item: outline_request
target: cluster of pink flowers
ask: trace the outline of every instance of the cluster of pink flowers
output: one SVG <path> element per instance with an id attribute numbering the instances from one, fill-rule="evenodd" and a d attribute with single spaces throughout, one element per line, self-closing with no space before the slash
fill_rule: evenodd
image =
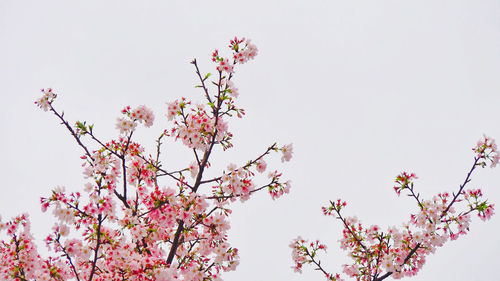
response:
<path id="1" fill-rule="evenodd" d="M 213 186 L 213 198 L 220 198 L 218 199 L 229 198 L 235 201 L 237 197 L 242 201 L 248 200 L 251 194 L 264 188 L 267 187 L 269 193 L 273 199 L 277 199 L 283 195 L 289 193 L 291 186 L 291 181 L 282 182 L 281 179 L 282 174 L 275 171 L 268 174 L 270 182 L 263 186 L 256 188 L 253 178 L 255 173 L 249 170 L 254 164 L 257 171 L 264 172 L 266 163 L 262 160 L 258 160 L 251 165 L 246 165 L 242 167 L 238 168 L 233 164 L 229 165 L 227 170 L 222 177 L 217 179 L 217 185 Z"/>
<path id="2" fill-rule="evenodd" d="M 398 195 L 404 190 L 415 199 L 419 208 L 418 212 L 410 216 L 410 220 L 401 227 L 390 227 L 385 231 L 375 224 L 369 227 L 363 226 L 356 217 L 342 217 L 341 210 L 347 205 L 343 200 L 331 201 L 329 206 L 322 208 L 324 215 L 332 216 L 342 221 L 344 227 L 342 237 L 339 241 L 341 249 L 347 251 L 354 262 L 343 265 L 343 272 L 348 276 L 363 281 L 380 281 L 390 276 L 397 279 L 416 275 L 425 263 L 427 256 L 450 240 L 455 240 L 469 231 L 471 218 L 470 214 L 476 211 L 481 220 L 488 220 L 494 213 L 494 206 L 482 198 L 482 191 L 478 189 L 469 190 L 465 189 L 470 180 L 470 176 L 477 167 L 484 167 L 486 159 L 491 162 L 491 167 L 495 166 L 498 159 L 494 140 L 484 136 L 474 150 L 476 154 L 473 165 L 466 178 L 456 193 L 451 194 L 447 192 L 440 193 L 428 200 L 421 200 L 419 195 L 414 188 L 414 180 L 418 178 L 415 174 L 403 172 L 396 177 L 394 189 Z M 300 238 L 292 241 L 292 256 L 295 270 L 300 272 L 303 264 L 313 264 L 324 273 L 328 280 L 339 280 L 339 274 L 334 275 L 326 272 L 316 254 L 319 243 L 307 245 L 307 241 Z"/>
<path id="3" fill-rule="evenodd" d="M 212 60 L 218 63 L 217 69 L 219 72 L 234 73 L 234 66 L 236 63 L 243 64 L 255 58 L 258 53 L 257 47 L 249 40 L 245 40 L 245 38 L 239 39 L 236 36 L 230 43 L 229 47 L 233 50 L 233 57 L 234 61 L 232 63 L 228 58 L 220 57 L 217 49 L 212 54 Z"/>
<path id="4" fill-rule="evenodd" d="M 483 138 L 478 141 L 476 147 L 472 149 L 475 151 L 478 158 L 484 160 L 484 161 L 489 160 L 490 162 L 490 167 L 494 167 L 499 163 L 500 159 L 500 157 L 495 140 L 485 135 L 484 134 Z M 486 163 L 484 162 L 479 162 L 480 165 L 486 165 Z"/>
<path id="5" fill-rule="evenodd" d="M 234 81 L 223 79 L 221 82 L 222 87 L 226 89 L 226 90 L 229 94 L 231 96 L 235 98 L 237 98 L 239 95 L 238 88 L 236 88 L 234 83 L 232 82 Z"/>
<path id="6" fill-rule="evenodd" d="M 50 108 L 50 105 L 54 100 L 57 96 L 52 90 L 51 88 L 46 88 L 48 89 L 42 89 L 41 92 L 43 93 L 42 97 L 41 97 L 35 101 L 35 104 L 43 110 L 46 111 Z"/>
<path id="7" fill-rule="evenodd" d="M 463 194 L 464 198 L 469 204 L 473 208 L 478 211 L 478 215 L 483 221 L 488 220 L 489 220 L 494 213 L 494 204 L 491 204 L 486 201 L 483 201 L 481 197 L 483 196 L 481 189 L 474 189 L 472 190 L 464 190 Z"/>
<path id="8" fill-rule="evenodd" d="M 414 173 L 407 174 L 409 173 L 403 172 L 401 174 L 397 176 L 395 181 L 396 185 L 393 187 L 395 191 L 398 195 L 398 197 L 403 189 L 407 188 L 413 188 L 413 180 L 418 178 L 417 177 Z"/>
<path id="9" fill-rule="evenodd" d="M 230 43 L 229 47 L 236 51 L 233 55 L 233 57 L 235 61 L 241 64 L 248 62 L 250 60 L 254 59 L 257 54 L 258 54 L 258 50 L 256 46 L 252 42 L 251 44 L 251 40 L 245 40 L 245 38 L 239 39 L 235 37 Z M 244 48 L 240 47 L 241 43 L 245 43 Z"/>
<path id="10" fill-rule="evenodd" d="M 167 113 L 166 115 L 169 121 L 172 121 L 176 115 L 182 114 L 181 113 L 180 109 L 184 107 L 184 106 L 181 107 L 181 105 L 178 100 L 176 100 L 172 102 L 167 102 Z M 183 99 L 182 104 L 184 104 L 185 99 Z"/>
<path id="11" fill-rule="evenodd" d="M 291 158 L 291 145 L 280 149 L 275 143 L 257 157 L 240 166 L 233 164 L 218 177 L 208 178 L 204 172 L 211 167 L 210 158 L 214 146 L 221 146 L 224 150 L 232 147 L 231 139 L 232 135 L 228 130 L 228 118 L 232 116 L 243 117 L 244 110 L 235 106 L 233 98 L 239 95 L 231 79 L 235 63 L 242 63 L 254 57 L 258 51 L 252 43 L 239 41 L 230 43 L 233 56 L 241 53 L 242 58 L 232 63 L 217 56 L 219 77 L 214 82 L 216 90 L 212 96 L 205 84 L 210 75 L 202 78 L 197 65 L 193 60 L 209 110 L 205 110 L 205 105 L 193 106 L 184 98 L 167 104 L 167 119 L 174 122 L 172 128 L 163 130 L 157 141 L 156 156 L 148 155 L 140 144 L 133 141 L 133 132 L 139 122 L 150 128 L 154 120 L 154 113 L 145 106 L 124 108 L 116 126 L 120 133 L 119 138 L 106 142 L 102 141 L 93 133 L 93 125 L 78 121 L 73 128 L 52 105 L 56 95 L 51 89 L 42 90 L 43 96 L 35 102 L 41 108 L 46 111 L 50 109 L 68 129 L 84 153 L 82 157 L 84 178 L 88 181 L 81 192 L 67 192 L 64 187 L 56 187 L 48 197 L 41 198 L 42 211 L 51 210 L 57 221 L 45 242 L 54 255 L 48 258 L 41 257 L 37 252 L 31 233 L 27 216 L 23 215 L 6 222 L 0 222 L 0 228 L 10 240 L 0 242 L 0 280 L 84 280 L 88 281 L 99 280 L 220 281 L 222 272 L 234 270 L 239 263 L 238 250 L 228 243 L 230 203 L 238 198 L 248 199 L 252 193 L 267 188 L 273 199 L 289 191 L 290 181 L 281 181 L 282 173 L 275 171 L 270 174 L 270 181 L 256 188 L 255 170 L 262 173 L 267 169 L 265 158 L 272 152 L 282 152 L 286 162 Z M 160 159 L 161 139 L 166 136 L 179 139 L 192 150 L 193 158 L 188 167 L 167 169 Z M 99 146 L 96 150 L 89 150 L 88 140 Z M 185 174 L 190 174 L 191 179 L 186 179 Z M 228 78 L 224 73 L 232 73 Z"/>
<path id="12" fill-rule="evenodd" d="M 282 174 L 276 171 L 272 172 L 270 172 L 268 176 L 271 180 L 271 182 L 268 187 L 268 191 L 272 198 L 272 199 L 276 199 L 284 195 L 289 193 L 291 187 L 291 183 L 289 180 L 285 182 L 281 182 L 280 178 L 281 178 Z"/>
<path id="13" fill-rule="evenodd" d="M 234 73 L 234 65 L 228 60 L 230 59 L 225 58 L 221 58 L 219 61 L 219 65 L 217 66 L 217 70 L 220 72 Z"/>
<path id="14" fill-rule="evenodd" d="M 203 108 L 205 107 L 201 105 L 191 109 L 191 114 L 184 114 L 184 111 L 179 115 L 182 117 L 180 121 L 175 121 L 175 126 L 171 131 L 176 138 L 182 140 L 183 143 L 190 148 L 205 150 L 209 144 L 215 140 L 216 142 L 227 141 L 231 140 L 232 134 L 226 130 L 228 130 L 228 124 L 221 118 L 210 117 L 208 112 Z"/>
<path id="15" fill-rule="evenodd" d="M 229 195 L 234 195 L 238 196 L 243 200 L 248 199 L 250 192 L 254 190 L 255 185 L 252 181 L 252 173 L 246 169 L 241 168 L 237 168 L 236 164 L 230 164 L 227 169 L 229 171 L 223 175 L 220 180 L 220 184 L 216 187 L 220 194 Z"/>
<path id="16" fill-rule="evenodd" d="M 9 241 L 2 241 L 0 248 L 0 279 L 8 281 L 27 280 L 67 280 L 72 277 L 70 272 L 65 268 L 59 267 L 65 263 L 60 257 L 56 257 L 40 262 L 41 258 L 37 250 L 33 236 L 30 231 L 30 224 L 28 215 L 20 215 L 5 223 L 0 222 L 0 229 L 5 230 L 11 238 Z M 18 278 L 17 276 L 23 276 L 23 279 Z"/>
<path id="17" fill-rule="evenodd" d="M 120 134 L 125 134 L 126 135 L 134 131 L 136 127 L 137 123 L 136 122 L 144 123 L 147 128 L 153 125 L 154 117 L 153 111 L 143 105 L 131 110 L 130 106 L 125 107 L 122 111 L 122 114 L 126 115 L 127 118 L 117 118 L 116 129 L 120 130 Z"/>

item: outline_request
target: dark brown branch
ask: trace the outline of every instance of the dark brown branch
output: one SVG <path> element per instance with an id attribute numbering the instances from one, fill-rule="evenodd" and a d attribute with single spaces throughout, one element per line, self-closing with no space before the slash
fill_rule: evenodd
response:
<path id="1" fill-rule="evenodd" d="M 466 185 L 471 180 L 470 177 L 472 173 L 475 169 L 478 164 L 478 162 L 480 158 L 479 157 L 475 157 L 474 159 L 474 163 L 472 167 L 468 173 L 465 180 L 464 181 L 460 186 L 459 191 L 454 195 L 453 199 L 447 207 L 442 213 L 441 218 L 446 214 L 462 192 L 462 191 Z"/>
<path id="2" fill-rule="evenodd" d="M 309 251 L 306 247 L 306 253 L 310 258 L 313 263 L 317 266 L 317 270 L 318 269 L 322 272 L 327 276 L 330 276 L 330 274 L 323 269 L 319 261 L 318 263 L 314 258 L 310 252 L 309 254 Z"/>
<path id="3" fill-rule="evenodd" d="M 378 274 L 379 267 L 380 263 L 380 259 L 382 251 L 382 243 L 384 239 L 383 238 L 383 233 L 380 233 L 379 241 L 379 245 L 377 258 L 375 266 L 376 268 L 373 278 L 374 277 L 375 279 Z"/>
<path id="4" fill-rule="evenodd" d="M 201 76 L 201 74 L 198 67 L 196 59 L 193 59 L 190 63 L 194 65 L 196 69 L 196 73 L 198 76 L 201 83 L 202 89 L 204 90 L 205 94 L 205 95 L 207 99 L 210 103 L 213 103 L 211 99 L 207 88 L 206 87 L 204 81 L 205 83 L 206 77 L 204 80 Z"/>
<path id="5" fill-rule="evenodd" d="M 99 213 L 98 217 L 97 236 L 96 247 L 94 251 L 94 259 L 93 259 L 91 272 L 89 277 L 89 281 L 92 281 L 94 275 L 96 270 L 98 256 L 98 252 L 100 247 L 101 241 L 100 242 L 101 230 L 101 226 L 103 221 L 101 213 L 100 215 Z"/>
<path id="6" fill-rule="evenodd" d="M 334 202 L 331 202 L 330 200 L 330 202 L 333 206 L 336 213 L 337 213 L 338 217 L 343 223 L 345 228 L 350 232 L 351 236 L 355 239 L 356 243 L 360 246 L 365 250 L 365 254 L 368 254 L 369 251 L 368 250 L 366 247 L 357 236 L 349 226 L 345 220 L 341 215 L 339 210 L 335 207 Z"/>
<path id="7" fill-rule="evenodd" d="M 62 124 L 66 126 L 66 127 L 70 132 L 79 145 L 84 150 L 86 155 L 91 159 L 94 160 L 89 151 L 87 147 L 82 143 L 80 139 L 76 133 L 66 120 L 63 117 L 64 114 L 60 115 L 55 109 L 52 105 L 53 104 L 49 103 L 50 107 L 50 110 L 61 120 Z"/>

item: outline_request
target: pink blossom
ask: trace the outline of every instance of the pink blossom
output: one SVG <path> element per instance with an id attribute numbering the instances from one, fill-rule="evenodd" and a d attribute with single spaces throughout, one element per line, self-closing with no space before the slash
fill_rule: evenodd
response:
<path id="1" fill-rule="evenodd" d="M 243 37 L 242 39 L 234 38 L 231 42 L 230 46 L 229 46 L 234 52 L 233 57 L 235 61 L 241 64 L 243 64 L 247 62 L 252 59 L 254 59 L 258 52 L 257 46 L 253 44 L 250 39 L 246 40 Z M 241 47 L 241 46 L 243 42 L 245 42 L 244 46 Z"/>
<path id="2" fill-rule="evenodd" d="M 225 83 L 226 88 L 227 86 L 227 90 L 232 97 L 237 98 L 239 96 L 239 92 L 237 87 L 236 89 L 234 82 L 230 80 L 226 80 Z"/>
<path id="3" fill-rule="evenodd" d="M 178 99 L 174 101 L 169 103 L 167 103 L 167 114 L 166 114 L 169 121 L 172 121 L 175 116 L 180 113 L 180 108 Z"/>
<path id="4" fill-rule="evenodd" d="M 146 127 L 148 127 L 152 126 L 154 119 L 154 115 L 152 111 L 152 110 L 143 105 L 141 105 L 135 109 L 130 113 L 130 117 L 134 120 L 137 120 L 141 122 L 144 122 Z"/>
<path id="5" fill-rule="evenodd" d="M 263 173 L 266 169 L 267 165 L 265 161 L 263 160 L 259 160 L 256 164 L 257 170 L 258 172 Z"/>
<path id="6" fill-rule="evenodd" d="M 286 145 L 281 148 L 282 154 L 282 156 L 281 161 L 283 162 L 287 161 L 287 162 L 291 160 L 293 152 L 293 144 L 290 144 Z"/>
<path id="7" fill-rule="evenodd" d="M 117 118 L 116 129 L 118 129 L 122 135 L 126 135 L 134 131 L 136 127 L 136 123 L 135 122 L 130 120 L 126 120 L 125 118 Z"/>
<path id="8" fill-rule="evenodd" d="M 194 178 L 197 176 L 199 169 L 199 167 L 197 163 L 196 162 L 192 162 L 189 167 L 189 170 L 191 174 L 191 177 Z"/>
<path id="9" fill-rule="evenodd" d="M 497 144 L 496 146 L 495 140 L 483 134 L 483 138 L 478 141 L 476 147 L 472 149 L 475 151 L 478 158 L 486 160 L 487 159 L 491 161 L 490 166 L 490 167 L 494 167 L 499 163 L 500 159 L 499 153 L 497 149 Z M 484 166 L 486 164 L 483 162 L 479 162 L 479 164 Z"/>

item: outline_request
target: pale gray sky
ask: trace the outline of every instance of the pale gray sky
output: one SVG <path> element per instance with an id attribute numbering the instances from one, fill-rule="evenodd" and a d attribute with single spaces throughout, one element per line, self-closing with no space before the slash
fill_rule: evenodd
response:
<path id="1" fill-rule="evenodd" d="M 241 281 L 324 280 L 320 273 L 306 267 L 302 276 L 292 272 L 289 242 L 298 235 L 312 239 L 320 238 L 330 249 L 322 261 L 331 272 L 340 271 L 347 255 L 337 247 L 342 228 L 338 222 L 322 216 L 320 208 L 331 199 L 342 198 L 350 203 L 344 214 L 356 215 L 368 225 L 377 224 L 384 228 L 405 222 L 417 206 L 407 197 L 398 198 L 392 190 L 393 179 L 402 169 L 418 174 L 417 188 L 426 197 L 442 191 L 453 191 L 464 178 L 473 158 L 471 148 L 483 133 L 500 140 L 499 112 L 500 100 L 500 1 L 341 1 L 337 0 L 279 1 L 16 1 L 1 0 L 0 6 L 0 93 L 3 109 L 0 113 L 0 144 L 2 187 L 0 214 L 6 218 L 25 211 L 32 214 L 34 233 L 41 241 L 50 230 L 50 214 L 40 214 L 39 197 L 49 194 L 51 188 L 62 184 L 73 190 L 81 187 L 80 149 L 54 117 L 37 109 L 33 103 L 41 88 L 52 87 L 59 93 L 57 104 L 71 121 L 84 120 L 96 124 L 96 132 L 105 138 L 116 137 L 115 120 L 123 106 L 144 104 L 154 109 L 157 125 L 138 134 L 150 148 L 165 122 L 166 102 L 182 96 L 201 101 L 201 92 L 194 88 L 196 77 L 189 61 L 196 56 L 204 72 L 214 71 L 209 57 L 214 48 L 223 50 L 234 35 L 251 38 L 260 50 L 255 60 L 236 69 L 235 82 L 240 92 L 239 104 L 247 110 L 247 116 L 230 124 L 235 136 L 235 148 L 214 165 L 225 167 L 228 162 L 242 163 L 261 152 L 275 141 L 294 144 L 295 154 L 292 162 L 282 166 L 277 156 L 269 165 L 278 167 L 294 182 L 291 194 L 274 202 L 264 193 L 243 204 L 235 204 L 230 240 L 240 251 L 241 263 L 236 272 L 226 274 L 224 279 Z M 409 280 L 489 281 L 495 279 L 500 261 L 500 219 L 496 216 L 489 222 L 473 221 L 470 234 L 439 249 L 428 261 L 418 276 Z M 500 170 L 483 169 L 473 176 L 472 186 L 482 188 L 489 199 L 500 207 Z M 165 147 L 168 164 L 182 166 L 191 162 L 175 145 Z"/>

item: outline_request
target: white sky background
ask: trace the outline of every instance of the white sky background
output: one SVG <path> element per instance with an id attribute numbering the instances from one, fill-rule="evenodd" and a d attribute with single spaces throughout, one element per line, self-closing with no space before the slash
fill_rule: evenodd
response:
<path id="1" fill-rule="evenodd" d="M 190 60 L 196 57 L 203 73 L 215 71 L 209 56 L 215 47 L 224 53 L 230 39 L 236 35 L 251 38 L 260 50 L 256 60 L 236 68 L 235 82 L 241 93 L 237 103 L 248 111 L 245 118 L 232 120 L 230 127 L 235 136 L 233 149 L 226 154 L 216 153 L 212 161 L 214 174 L 231 162 L 243 163 L 257 155 L 275 141 L 294 144 L 294 159 L 283 166 L 276 154 L 268 166 L 281 169 L 294 183 L 291 193 L 275 202 L 263 192 L 244 204 L 234 204 L 230 242 L 240 250 L 241 263 L 236 272 L 226 274 L 224 279 L 236 281 L 323 280 L 323 276 L 307 266 L 302 275 L 293 273 L 289 242 L 299 234 L 305 238 L 320 239 L 330 247 L 322 262 L 332 272 L 340 272 L 347 255 L 337 247 L 342 228 L 337 221 L 322 216 L 320 207 L 339 197 L 349 202 L 344 215 L 357 215 L 366 225 L 377 224 L 384 228 L 407 221 L 416 206 L 410 198 L 396 196 L 392 189 L 394 177 L 403 169 L 418 174 L 417 188 L 426 198 L 443 191 L 454 191 L 463 180 L 473 161 L 472 147 L 483 133 L 500 140 L 499 112 L 500 100 L 500 1 L 340 1 L 336 0 L 280 1 L 125 1 L 4 1 L 0 3 L 0 95 L 2 107 L 0 114 L 0 175 L 2 179 L 0 211 L 4 219 L 23 212 L 30 213 L 36 238 L 43 239 L 51 228 L 50 213 L 40 214 L 39 197 L 47 195 L 54 186 L 63 185 L 71 189 L 81 188 L 83 182 L 79 147 L 53 115 L 39 111 L 32 102 L 40 95 L 40 88 L 51 87 L 60 95 L 55 104 L 71 122 L 82 119 L 95 124 L 95 131 L 105 139 L 116 138 L 115 121 L 124 106 L 148 105 L 155 111 L 156 125 L 150 129 L 139 128 L 138 136 L 151 152 L 154 139 L 167 124 L 165 102 L 184 96 L 202 101 L 202 91 L 193 88 L 197 81 Z M 430 257 L 418 276 L 408 280 L 494 280 L 498 277 L 500 220 L 498 215 L 485 224 L 474 216 L 470 234 L 447 244 Z M 500 206 L 500 169 L 479 169 L 474 176 L 471 187 L 481 187 L 489 200 Z M 181 168 L 193 160 L 178 142 L 164 146 L 165 164 Z"/>

